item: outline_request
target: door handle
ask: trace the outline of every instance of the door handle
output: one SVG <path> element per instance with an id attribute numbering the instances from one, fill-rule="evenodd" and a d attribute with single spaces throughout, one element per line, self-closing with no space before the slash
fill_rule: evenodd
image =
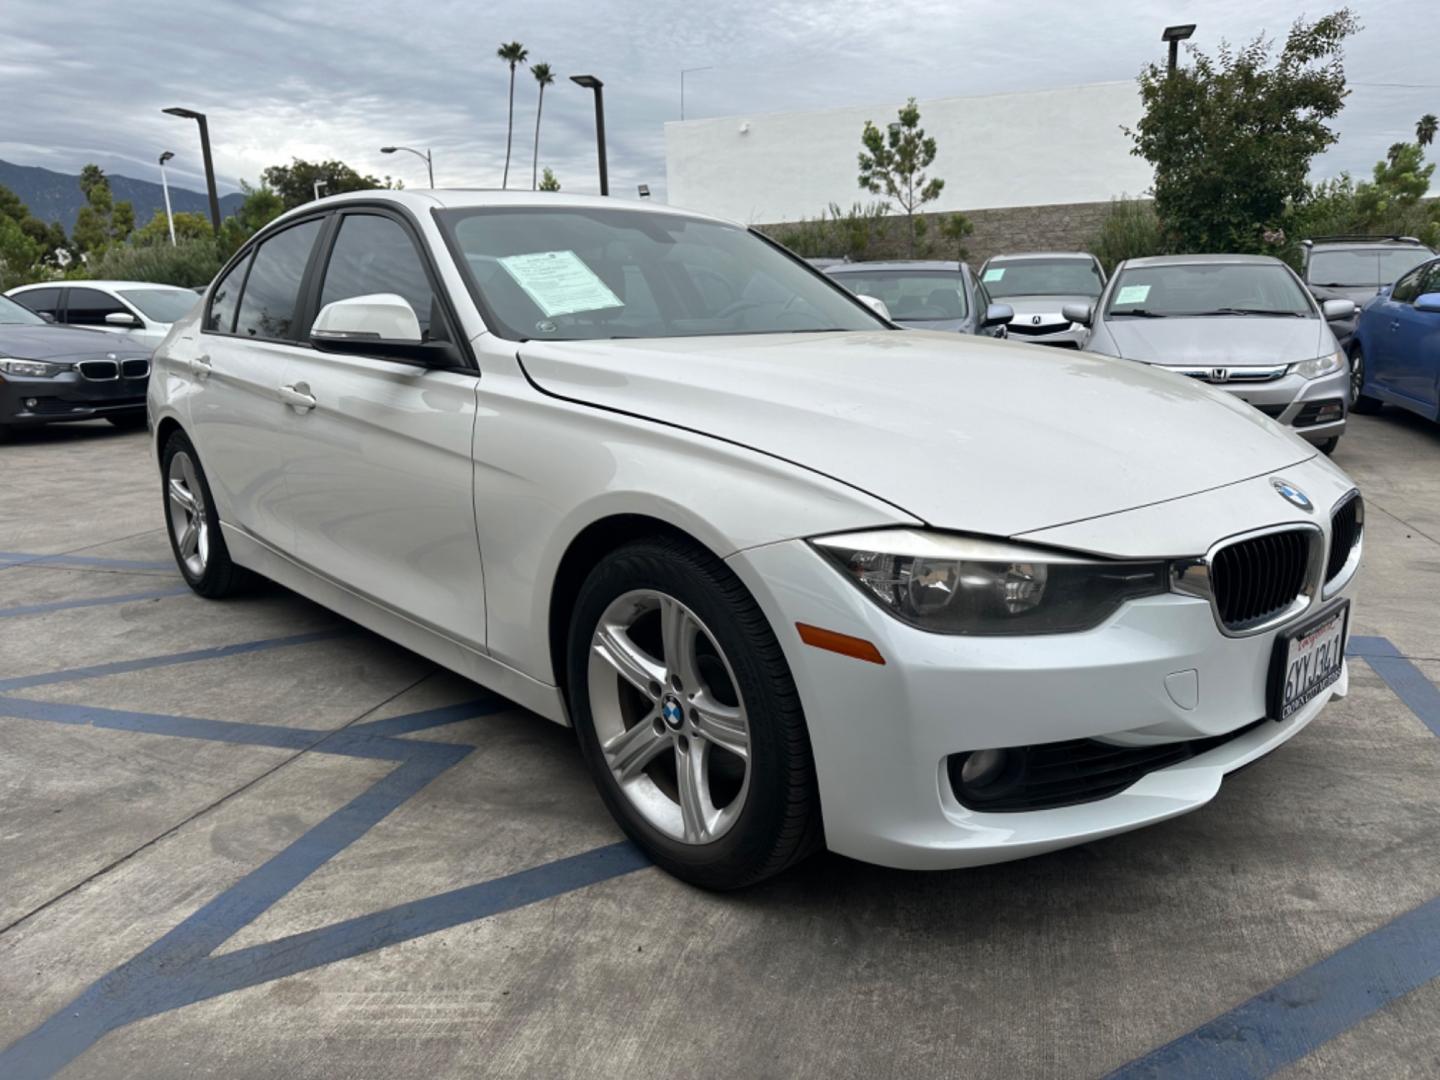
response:
<path id="1" fill-rule="evenodd" d="M 207 354 L 202 353 L 194 356 L 189 362 L 189 366 L 193 374 L 202 379 L 208 377 L 212 370 L 211 357 Z"/>
<path id="2" fill-rule="evenodd" d="M 1401 324 L 1399 320 L 1392 319 L 1390 322 L 1390 330 L 1395 331 L 1399 329 Z"/>
<path id="3" fill-rule="evenodd" d="M 310 394 L 308 385 L 303 383 L 279 386 L 279 393 L 282 400 L 288 405 L 300 412 L 307 412 L 316 407 L 317 402 L 314 396 Z"/>

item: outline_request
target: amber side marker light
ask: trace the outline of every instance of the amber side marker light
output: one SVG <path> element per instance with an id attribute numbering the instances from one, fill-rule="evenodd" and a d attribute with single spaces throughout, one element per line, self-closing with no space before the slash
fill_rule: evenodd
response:
<path id="1" fill-rule="evenodd" d="M 875 645 L 870 641 L 804 623 L 796 623 L 796 627 L 801 639 L 805 644 L 853 658 L 885 666 L 885 660 Z"/>

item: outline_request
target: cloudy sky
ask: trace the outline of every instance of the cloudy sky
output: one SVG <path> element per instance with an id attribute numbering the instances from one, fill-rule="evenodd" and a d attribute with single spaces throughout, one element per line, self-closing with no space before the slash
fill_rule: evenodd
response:
<path id="1" fill-rule="evenodd" d="M 1296 16 L 1331 10 L 1275 0 L 1078 4 L 1065 0 L 1011 4 L 893 0 L 878 4 L 813 0 L 650 0 L 625 4 L 609 0 L 491 0 L 487 2 L 347 0 L 5 0 L 5 33 L 0 38 L 0 99 L 8 103 L 0 130 L 0 159 L 72 172 L 93 160 L 112 172 L 156 180 L 155 159 L 163 148 L 176 151 L 171 180 L 202 189 L 203 177 L 193 123 L 161 115 L 162 106 L 183 105 L 208 113 L 222 193 L 292 157 L 341 158 L 360 170 L 424 186 L 424 163 L 405 155 L 381 156 L 377 147 L 394 142 L 433 148 L 440 186 L 498 186 L 504 157 L 508 69 L 494 56 L 500 42 L 518 39 L 560 76 L 546 94 L 540 161 L 553 167 L 568 192 L 595 190 L 591 95 L 568 82 L 570 73 L 594 72 L 605 81 L 612 190 L 629 192 L 642 181 L 664 196 L 663 123 L 679 118 L 681 69 L 710 67 L 686 77 L 686 114 L 690 118 L 1005 92 L 1132 78 L 1144 62 L 1163 54 L 1158 32 L 1165 24 L 1195 21 L 1201 47 L 1283 32 Z M 1357 0 L 1352 6 L 1365 28 L 1347 49 L 1347 69 L 1354 91 L 1339 124 L 1341 138 L 1316 171 L 1365 173 L 1391 142 L 1410 136 L 1421 112 L 1440 112 L 1440 70 L 1433 45 L 1433 0 Z M 522 70 L 517 80 L 515 177 L 529 181 L 536 94 L 535 80 Z"/>

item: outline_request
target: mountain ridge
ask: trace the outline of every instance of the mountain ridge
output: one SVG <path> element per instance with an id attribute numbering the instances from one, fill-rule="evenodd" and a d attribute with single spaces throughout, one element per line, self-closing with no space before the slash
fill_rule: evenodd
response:
<path id="1" fill-rule="evenodd" d="M 37 166 L 28 166 L 0 160 L 0 184 L 14 192 L 38 220 L 62 223 L 68 236 L 72 231 L 80 208 L 86 203 L 79 186 L 79 175 L 60 172 Z M 160 183 L 136 179 L 119 174 L 107 174 L 115 201 L 130 201 L 134 208 L 137 229 L 151 220 L 156 213 L 165 211 L 163 192 Z M 170 194 L 173 211 L 209 214 L 208 197 L 205 192 L 179 187 L 171 183 Z M 245 197 L 240 193 L 230 193 L 219 199 L 222 218 L 237 210 Z"/>

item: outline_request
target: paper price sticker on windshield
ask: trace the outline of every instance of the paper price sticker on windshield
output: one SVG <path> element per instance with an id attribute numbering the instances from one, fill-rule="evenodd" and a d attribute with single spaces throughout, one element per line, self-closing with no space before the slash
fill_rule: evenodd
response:
<path id="1" fill-rule="evenodd" d="M 991 268 L 985 270 L 982 277 L 983 282 L 996 282 L 1002 280 L 1005 272 L 1005 268 Z"/>
<path id="2" fill-rule="evenodd" d="M 1119 289 L 1115 302 L 1116 305 L 1142 304 L 1147 299 L 1150 289 L 1150 285 L 1136 285 L 1134 286 L 1126 286 Z"/>
<path id="3" fill-rule="evenodd" d="M 571 250 L 516 255 L 497 259 L 498 263 L 536 304 L 547 317 L 603 309 L 623 307 L 623 303 L 587 265 Z"/>

